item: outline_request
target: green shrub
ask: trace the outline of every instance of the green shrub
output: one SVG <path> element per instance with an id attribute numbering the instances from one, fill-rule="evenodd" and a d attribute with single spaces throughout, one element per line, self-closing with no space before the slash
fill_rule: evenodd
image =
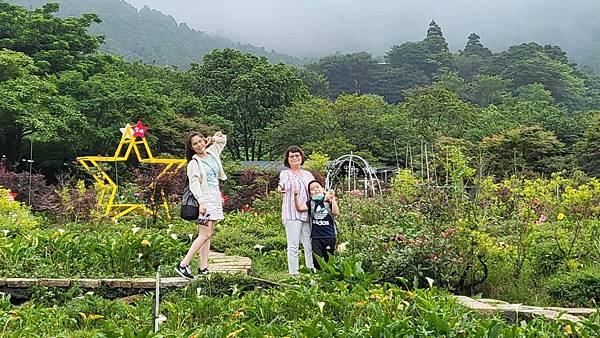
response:
<path id="1" fill-rule="evenodd" d="M 305 170 L 316 171 L 322 173 L 326 172 L 327 163 L 330 161 L 328 154 L 323 154 L 317 151 L 316 151 L 309 155 L 304 165 Z"/>
<path id="2" fill-rule="evenodd" d="M 558 274 L 549 280 L 548 285 L 548 290 L 549 294 L 562 303 L 567 305 L 588 306 L 594 306 L 600 299 L 600 268 L 596 267 L 578 271 Z"/>
<path id="3" fill-rule="evenodd" d="M 408 202 L 412 201 L 415 194 L 415 187 L 417 183 L 417 179 L 413 175 L 410 169 L 401 170 L 393 177 L 391 185 L 392 191 L 395 197 L 400 199 L 403 201 Z"/>
<path id="4" fill-rule="evenodd" d="M 9 190 L 0 188 L 0 231 L 3 231 L 5 236 L 29 232 L 36 227 L 39 223 L 36 217 L 32 215 L 29 208 L 17 201 L 13 202 L 9 201 Z"/>

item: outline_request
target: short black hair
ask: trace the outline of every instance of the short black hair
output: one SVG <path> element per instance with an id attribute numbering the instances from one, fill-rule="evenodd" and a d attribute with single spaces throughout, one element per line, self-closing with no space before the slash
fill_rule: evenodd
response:
<path id="1" fill-rule="evenodd" d="M 315 179 L 311 181 L 307 184 L 307 187 L 309 195 L 310 195 L 310 187 L 313 183 L 317 183 L 323 188 L 325 188 L 325 186 L 318 180 Z"/>

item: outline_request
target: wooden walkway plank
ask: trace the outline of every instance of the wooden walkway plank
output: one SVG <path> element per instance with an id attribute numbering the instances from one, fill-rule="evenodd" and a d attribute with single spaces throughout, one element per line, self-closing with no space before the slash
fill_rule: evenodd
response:
<path id="1" fill-rule="evenodd" d="M 580 316 L 588 316 L 595 311 L 595 309 L 575 308 L 577 309 L 559 308 L 548 308 L 524 305 L 522 304 L 512 304 L 502 301 L 491 299 L 482 299 L 478 300 L 464 296 L 454 296 L 458 303 L 476 312 L 486 315 L 492 315 L 501 311 L 507 317 L 515 320 L 520 317 L 528 318 L 530 319 L 534 317 L 541 316 L 551 321 L 563 320 L 567 320 L 578 324 L 581 320 Z"/>
<path id="2" fill-rule="evenodd" d="M 99 278 L 95 279 L 85 278 L 80 279 L 74 278 L 0 278 L 0 279 L 0 288 L 5 289 L 26 289 L 38 285 L 49 287 L 56 287 L 67 288 L 71 286 L 77 285 L 85 289 L 98 289 L 102 287 L 106 287 L 110 289 L 155 289 L 155 278 Z M 229 256 L 223 253 L 211 251 L 209 254 L 209 268 L 212 272 L 223 273 L 240 274 L 247 275 L 251 268 L 252 261 L 249 257 L 235 256 Z M 160 282 L 162 287 L 185 287 L 190 281 L 180 277 L 163 277 Z M 197 278 L 204 278 L 203 275 Z"/>

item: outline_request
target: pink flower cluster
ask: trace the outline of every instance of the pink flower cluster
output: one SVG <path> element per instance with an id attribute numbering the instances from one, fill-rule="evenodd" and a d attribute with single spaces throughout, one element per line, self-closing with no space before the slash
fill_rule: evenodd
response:
<path id="1" fill-rule="evenodd" d="M 543 223 L 547 219 L 545 215 L 541 214 L 538 219 L 534 223 L 537 225 L 539 225 Z"/>

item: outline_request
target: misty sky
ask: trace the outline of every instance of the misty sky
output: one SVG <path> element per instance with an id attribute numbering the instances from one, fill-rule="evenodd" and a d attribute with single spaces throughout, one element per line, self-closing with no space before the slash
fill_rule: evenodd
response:
<path id="1" fill-rule="evenodd" d="M 320 57 L 339 51 L 344 53 L 364 50 L 375 55 L 383 55 L 393 44 L 422 40 L 431 19 L 435 19 L 441 27 L 452 51 L 464 48 L 467 36 L 473 32 L 479 33 L 485 46 L 497 51 L 517 43 L 534 41 L 544 44 L 558 44 L 568 51 L 577 51 L 582 43 L 591 39 L 600 41 L 600 0 L 370 0 L 215 0 L 211 1 L 195 0 L 125 0 L 139 9 L 145 5 L 172 16 L 179 22 L 185 22 L 192 28 L 225 36 L 240 42 L 253 44 L 300 57 Z"/>

